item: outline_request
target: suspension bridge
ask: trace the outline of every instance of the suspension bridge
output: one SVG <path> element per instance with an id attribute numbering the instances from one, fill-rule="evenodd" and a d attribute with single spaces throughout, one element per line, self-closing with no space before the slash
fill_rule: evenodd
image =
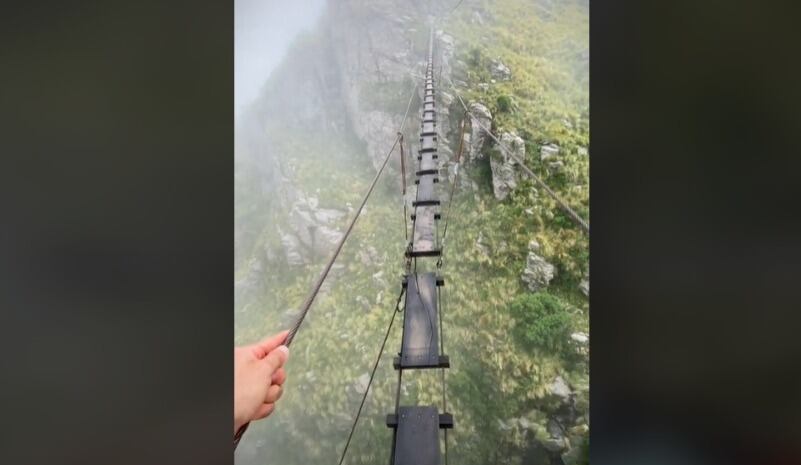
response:
<path id="1" fill-rule="evenodd" d="M 457 183 L 463 146 L 465 123 L 470 111 L 452 81 L 450 86 L 465 111 L 460 130 L 460 143 L 454 159 L 455 167 L 442 237 L 439 233 L 441 201 L 437 194 L 440 173 L 434 71 L 434 30 L 432 25 L 429 35 L 416 162 L 414 170 L 416 194 L 411 204 L 413 211 L 409 214 L 406 207 L 406 159 L 403 132 L 418 85 L 413 88 L 396 137 L 346 230 L 302 305 L 285 342 L 288 347 L 295 337 L 341 250 L 395 150 L 399 146 L 404 200 L 404 219 L 406 225 L 405 271 L 398 296 L 382 343 L 372 368 L 368 382 L 339 460 L 339 465 L 344 463 L 351 442 L 397 315 L 403 314 L 401 346 L 393 362 L 397 377 L 394 409 L 386 417 L 386 425 L 393 431 L 389 457 L 390 465 L 431 465 L 448 464 L 448 431 L 455 426 L 454 416 L 447 410 L 446 372 L 451 362 L 445 351 L 441 298 L 445 279 L 441 274 L 445 241 L 453 196 Z M 441 405 L 405 405 L 401 398 L 404 371 L 427 369 L 440 370 L 441 392 Z M 499 140 L 485 127 L 479 124 L 518 165 L 543 188 L 584 232 L 589 233 L 589 225 Z M 247 429 L 247 423 L 234 436 L 235 447 Z M 407 217 L 412 223 L 410 238 Z"/>

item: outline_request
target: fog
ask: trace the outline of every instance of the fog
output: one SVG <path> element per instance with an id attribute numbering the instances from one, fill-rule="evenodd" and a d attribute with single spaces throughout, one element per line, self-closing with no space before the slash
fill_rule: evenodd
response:
<path id="1" fill-rule="evenodd" d="M 270 74 L 285 55 L 289 45 L 300 32 L 312 28 L 322 12 L 325 0 L 235 0 L 235 22 L 234 26 L 235 40 L 234 66 L 235 88 L 235 118 L 240 118 L 244 106 L 253 102 Z"/>

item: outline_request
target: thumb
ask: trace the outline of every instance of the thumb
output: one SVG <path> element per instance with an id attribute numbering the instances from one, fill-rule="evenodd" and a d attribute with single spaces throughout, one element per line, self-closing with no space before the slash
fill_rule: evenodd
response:
<path id="1" fill-rule="evenodd" d="M 275 349 L 270 352 L 263 360 L 265 368 L 268 370 L 270 376 L 277 370 L 283 366 L 287 360 L 289 355 L 289 351 L 288 347 L 281 345 Z"/>
<path id="2" fill-rule="evenodd" d="M 256 358 L 260 360 L 280 345 L 285 343 L 287 337 L 289 332 L 288 330 L 284 330 L 253 345 L 253 352 Z"/>

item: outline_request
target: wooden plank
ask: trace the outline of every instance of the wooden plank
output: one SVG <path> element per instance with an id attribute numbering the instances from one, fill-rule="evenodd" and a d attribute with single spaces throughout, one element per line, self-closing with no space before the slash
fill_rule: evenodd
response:
<path id="1" fill-rule="evenodd" d="M 437 207 L 433 206 L 419 206 L 415 208 L 413 240 L 412 249 L 410 255 L 414 257 L 425 256 L 439 256 L 441 252 L 436 246 L 436 226 L 435 222 L 439 216 L 435 211 Z"/>
<path id="2" fill-rule="evenodd" d="M 439 465 L 441 461 L 439 434 L 439 415 L 436 406 L 400 406 L 398 411 L 397 424 L 395 428 L 395 453 L 393 459 L 394 465 Z"/>

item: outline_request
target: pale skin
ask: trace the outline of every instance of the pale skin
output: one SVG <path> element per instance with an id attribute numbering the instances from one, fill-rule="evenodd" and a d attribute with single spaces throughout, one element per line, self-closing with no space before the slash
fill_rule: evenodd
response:
<path id="1" fill-rule="evenodd" d="M 280 398 L 283 392 L 282 386 L 286 379 L 286 373 L 283 367 L 288 358 L 289 350 L 284 344 L 289 331 L 283 331 L 262 341 L 247 346 L 235 347 L 234 352 L 234 434 L 246 423 L 265 418 L 274 412 L 276 403 Z"/>

